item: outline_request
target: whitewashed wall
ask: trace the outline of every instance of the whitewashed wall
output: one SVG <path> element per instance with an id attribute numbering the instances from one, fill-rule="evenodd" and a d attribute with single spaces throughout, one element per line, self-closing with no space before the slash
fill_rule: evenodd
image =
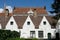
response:
<path id="1" fill-rule="evenodd" d="M 56 30 L 57 29 L 51 29 L 51 32 L 52 36 L 50 37 L 55 38 L 56 34 L 55 36 Z"/>
<path id="2" fill-rule="evenodd" d="M 35 29 L 35 27 L 32 21 L 29 16 L 28 16 L 23 26 L 23 29 L 21 29 L 21 36 L 19 37 L 26 38 L 30 38 L 30 31 L 35 31 L 35 37 L 38 38 L 39 38 L 38 35 L 38 31 L 43 31 L 43 37 L 44 39 L 48 38 L 48 33 L 51 33 L 52 36 L 54 36 L 55 29 L 51 29 L 51 26 L 45 16 L 43 18 L 39 26 L 39 29 Z M 30 25 L 27 25 L 28 20 L 29 21 L 31 22 Z M 43 25 L 43 21 L 46 21 L 46 25 Z"/>
<path id="3" fill-rule="evenodd" d="M 23 29 L 21 31 L 21 37 L 28 38 L 30 37 L 30 31 L 33 30 L 34 32 L 35 28 L 35 27 L 32 21 L 29 16 L 28 16 L 23 26 Z M 27 25 L 28 20 L 30 23 L 30 25 Z"/>
<path id="4" fill-rule="evenodd" d="M 59 29 L 60 29 L 60 18 L 57 23 L 57 24 L 56 28 Z"/>
<path id="5" fill-rule="evenodd" d="M 51 29 L 51 26 L 45 16 L 43 18 L 39 26 L 39 29 L 35 29 L 35 27 L 32 21 L 29 16 L 27 18 L 22 27 L 24 28 L 22 29 L 18 29 L 18 27 L 13 17 L 14 16 L 12 16 L 6 26 L 6 29 L 9 30 L 13 31 L 13 30 L 17 31 L 21 31 L 21 33 L 20 37 L 23 38 L 30 38 L 30 31 L 35 31 L 35 38 L 39 38 L 38 35 L 38 31 L 43 31 L 43 38 L 46 38 L 44 39 L 48 38 L 48 35 L 46 34 L 51 33 L 52 36 L 54 36 L 55 29 Z M 13 25 L 10 25 L 11 20 L 12 21 L 14 22 Z M 46 21 L 46 25 L 43 24 L 43 21 Z M 30 25 L 27 25 L 28 20 L 30 23 Z"/>
<path id="6" fill-rule="evenodd" d="M 45 16 L 44 16 L 39 26 L 39 30 L 43 31 L 44 34 L 43 35 L 44 37 L 42 38 L 48 38 L 48 33 L 53 33 L 50 35 L 54 35 L 53 34 L 54 29 L 52 32 L 51 26 Z M 46 21 L 46 25 L 43 24 L 44 21 Z"/>
<path id="7" fill-rule="evenodd" d="M 8 22 L 6 26 L 6 30 L 17 31 L 19 32 L 19 30 L 17 25 L 13 17 L 13 15 Z M 13 25 L 10 25 L 10 22 L 13 21 Z"/>

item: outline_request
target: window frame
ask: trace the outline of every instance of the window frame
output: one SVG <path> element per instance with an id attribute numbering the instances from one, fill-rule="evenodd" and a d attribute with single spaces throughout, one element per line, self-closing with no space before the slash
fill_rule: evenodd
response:
<path id="1" fill-rule="evenodd" d="M 36 34 L 35 35 L 35 31 L 30 31 L 30 37 L 33 38 L 34 38 Z"/>
<path id="2" fill-rule="evenodd" d="M 45 32 L 41 31 L 38 31 L 38 36 L 39 38 L 43 38 L 43 33 Z M 41 32 L 42 32 L 42 33 L 41 34 Z"/>

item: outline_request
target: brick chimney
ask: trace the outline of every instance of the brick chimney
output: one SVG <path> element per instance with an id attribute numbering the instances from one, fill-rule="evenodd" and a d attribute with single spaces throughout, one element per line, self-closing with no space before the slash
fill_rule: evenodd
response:
<path id="1" fill-rule="evenodd" d="M 35 8 L 34 11 L 34 12 L 33 16 L 36 17 L 37 17 L 37 13 Z"/>

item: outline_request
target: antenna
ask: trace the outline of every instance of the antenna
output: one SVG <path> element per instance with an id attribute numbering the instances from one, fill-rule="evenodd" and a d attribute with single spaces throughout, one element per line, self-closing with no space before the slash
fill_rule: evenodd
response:
<path id="1" fill-rule="evenodd" d="M 4 11 L 6 8 L 6 0 L 4 0 Z"/>

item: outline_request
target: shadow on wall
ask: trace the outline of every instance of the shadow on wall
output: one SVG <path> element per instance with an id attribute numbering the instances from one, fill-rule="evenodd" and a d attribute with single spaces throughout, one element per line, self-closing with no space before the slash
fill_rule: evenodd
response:
<path id="1" fill-rule="evenodd" d="M 59 40 L 60 38 L 60 37 L 59 33 L 56 33 L 56 37 L 51 39 L 52 40 Z"/>

